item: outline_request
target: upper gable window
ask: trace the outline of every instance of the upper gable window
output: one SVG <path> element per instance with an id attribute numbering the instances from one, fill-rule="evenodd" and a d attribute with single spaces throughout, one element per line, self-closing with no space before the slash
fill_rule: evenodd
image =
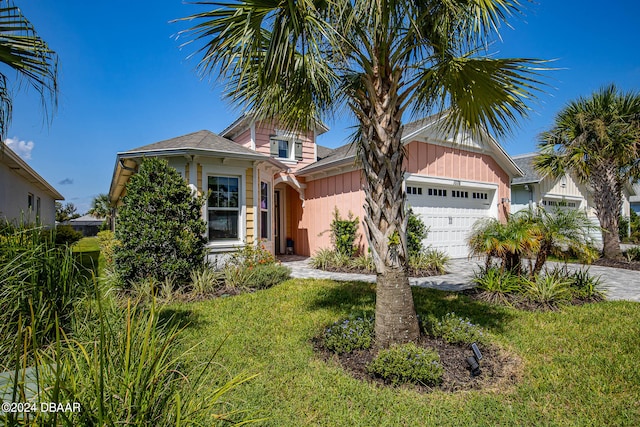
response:
<path id="1" fill-rule="evenodd" d="M 291 136 L 271 136 L 270 150 L 271 156 L 287 160 L 302 160 L 302 141 Z"/>

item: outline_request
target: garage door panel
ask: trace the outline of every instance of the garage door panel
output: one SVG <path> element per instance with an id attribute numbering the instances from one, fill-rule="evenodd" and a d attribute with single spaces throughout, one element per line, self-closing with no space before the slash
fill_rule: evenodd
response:
<path id="1" fill-rule="evenodd" d="M 477 220 L 490 217 L 490 202 L 493 198 L 493 191 L 489 191 L 489 196 L 487 200 L 482 200 L 467 198 L 451 198 L 452 191 L 448 188 L 447 197 L 420 195 L 409 195 L 408 201 L 414 212 L 419 215 L 429 230 L 428 236 L 423 243 L 427 246 L 443 251 L 453 258 L 467 257 L 469 253 L 467 241 L 473 225 Z M 487 192 L 486 188 L 482 191 Z"/>

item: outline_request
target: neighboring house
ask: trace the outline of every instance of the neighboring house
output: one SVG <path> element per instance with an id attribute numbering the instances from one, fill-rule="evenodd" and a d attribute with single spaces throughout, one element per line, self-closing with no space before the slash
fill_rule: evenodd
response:
<path id="1" fill-rule="evenodd" d="M 364 193 L 361 182 L 361 171 L 355 162 L 355 148 L 349 144 L 332 150 L 316 144 L 316 137 L 328 130 L 322 124 L 306 134 L 292 133 L 270 122 L 257 122 L 245 115 L 218 135 L 203 131 L 118 153 L 109 196 L 112 203 L 117 204 L 124 194 L 126 182 L 144 156 L 164 157 L 200 192 L 212 192 L 202 213 L 209 224 L 207 235 L 211 252 L 225 252 L 261 238 L 272 252 L 282 255 L 290 245 L 296 254 L 310 255 L 321 248 L 330 246 L 329 229 L 335 206 L 345 218 L 350 211 L 363 220 Z M 468 256 L 466 238 L 476 219 L 489 217 L 505 219 L 509 211 L 510 180 L 523 174 L 495 140 L 489 136 L 474 138 L 465 133 L 445 134 L 438 127 L 439 117 L 433 116 L 406 125 L 403 130 L 403 140 L 407 151 L 406 176 L 408 204 L 421 216 L 430 230 L 426 243 L 457 257 Z M 360 246 L 367 246 L 361 238 Z"/>
<path id="2" fill-rule="evenodd" d="M 70 220 L 65 223 L 71 226 L 75 231 L 79 231 L 85 236 L 96 236 L 104 222 L 105 218 L 97 217 L 93 215 L 87 214 L 80 217 L 76 218 Z"/>
<path id="3" fill-rule="evenodd" d="M 563 176 L 559 178 L 553 178 L 548 175 L 543 175 L 536 171 L 533 165 L 533 161 L 537 153 L 522 154 L 512 158 L 520 169 L 524 172 L 524 176 L 512 179 L 511 188 L 512 201 L 511 206 L 512 213 L 525 209 L 541 207 L 546 208 L 583 209 L 594 224 L 600 226 L 596 215 L 594 204 L 587 186 L 580 183 L 569 174 Z M 621 215 L 628 218 L 630 214 L 629 198 L 636 194 L 629 185 L 623 193 L 623 203 Z M 597 240 L 601 240 L 600 232 L 593 235 Z"/>
<path id="4" fill-rule="evenodd" d="M 635 213 L 640 214 L 640 183 L 637 183 L 633 185 L 633 190 L 634 194 L 630 196 L 629 200 L 630 202 L 630 209 L 634 211 Z"/>
<path id="5" fill-rule="evenodd" d="M 4 143 L 0 143 L 0 219 L 9 221 L 15 224 L 36 222 L 48 226 L 55 226 L 55 200 L 64 200 L 64 197 Z"/>

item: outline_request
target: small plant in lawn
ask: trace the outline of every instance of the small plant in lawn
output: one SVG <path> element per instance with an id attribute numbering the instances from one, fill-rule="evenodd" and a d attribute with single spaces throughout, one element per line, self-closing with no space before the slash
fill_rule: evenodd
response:
<path id="1" fill-rule="evenodd" d="M 481 268 L 479 272 L 475 272 L 473 280 L 480 292 L 479 298 L 485 301 L 493 303 L 509 303 L 509 296 L 521 292 L 520 278 L 509 271 L 493 266 L 488 267 Z"/>
<path id="2" fill-rule="evenodd" d="M 374 327 L 374 321 L 372 316 L 364 316 L 362 317 L 352 317 L 335 323 L 325 330 L 323 337 L 324 346 L 328 349 L 339 354 L 352 352 L 359 349 L 369 349 L 373 341 Z"/>
<path id="3" fill-rule="evenodd" d="M 374 374 L 395 385 L 406 383 L 414 383 L 432 386 L 441 384 L 444 372 L 438 353 L 434 350 L 429 350 L 418 347 L 414 343 L 409 343 L 380 351 L 367 368 L 370 373 Z"/>
<path id="4" fill-rule="evenodd" d="M 432 336 L 441 338 L 445 341 L 452 344 L 470 344 L 474 342 L 484 342 L 485 338 L 485 333 L 482 328 L 474 324 L 467 318 L 458 317 L 455 313 L 451 312 L 439 319 L 429 318 L 422 322 L 424 330 L 429 332 Z"/>

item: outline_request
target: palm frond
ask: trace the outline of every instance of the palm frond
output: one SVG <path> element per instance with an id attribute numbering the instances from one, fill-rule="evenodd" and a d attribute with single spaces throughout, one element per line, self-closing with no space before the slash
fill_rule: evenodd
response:
<path id="1" fill-rule="evenodd" d="M 19 8 L 15 6 L 11 0 L 2 0 L 0 4 L 0 61 L 17 72 L 18 76 L 25 79 L 28 84 L 40 94 L 46 112 L 49 106 L 54 110 L 57 104 L 57 75 L 58 59 L 56 53 L 50 49 L 46 42 L 40 38 L 32 24 L 24 16 Z M 11 117 L 11 98 L 8 92 L 6 75 L 2 74 L 0 78 L 0 107 L 3 111 L 0 115 L 0 137 L 4 139 Z"/>

